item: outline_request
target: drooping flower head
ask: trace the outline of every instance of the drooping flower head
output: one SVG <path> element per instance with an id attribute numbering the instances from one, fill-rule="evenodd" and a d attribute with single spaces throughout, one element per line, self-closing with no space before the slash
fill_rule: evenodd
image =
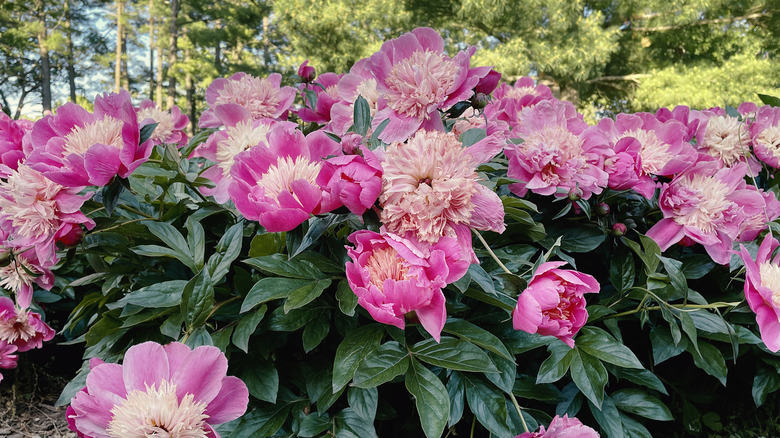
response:
<path id="1" fill-rule="evenodd" d="M 385 120 L 391 120 L 379 137 L 383 141 L 387 143 L 405 140 L 422 127 L 428 129 L 439 129 L 443 126 L 437 110 L 446 109 L 458 102 L 470 98 L 480 79 L 489 73 L 490 67 L 470 68 L 470 59 L 477 49 L 473 46 L 451 58 L 443 52 L 444 44 L 442 37 L 431 28 L 418 28 L 383 44 L 380 50 L 370 57 L 369 67 L 377 81 L 377 89 L 379 93 L 378 111 L 373 121 L 374 130 Z"/>
<path id="2" fill-rule="evenodd" d="M 778 352 L 780 348 L 780 254 L 772 258 L 772 254 L 780 244 L 772 235 L 766 235 L 759 248 L 755 261 L 745 247 L 741 244 L 739 254 L 746 269 L 746 276 L 744 286 L 745 297 L 751 309 L 755 314 L 762 340 L 767 347 L 773 352 Z"/>
<path id="3" fill-rule="evenodd" d="M 8 169 L 15 170 L 20 162 L 23 162 L 25 158 L 25 153 L 23 149 L 23 138 L 32 130 L 33 122 L 25 120 L 14 120 L 7 116 L 0 107 L 0 177 L 6 177 L 7 170 L 3 171 L 2 165 L 7 166 Z"/>
<path id="4" fill-rule="evenodd" d="M 321 131 L 316 131 L 306 137 L 299 130 L 283 125 L 275 125 L 269 133 L 267 144 L 262 143 L 236 156 L 234 164 L 231 169 L 232 182 L 229 188 L 229 195 L 241 213 L 250 220 L 256 220 L 270 232 L 289 231 L 307 219 L 312 214 L 325 213 L 339 206 L 338 200 L 322 189 L 316 182 L 325 158 L 341 154 L 341 146 Z"/>
<path id="5" fill-rule="evenodd" d="M 156 105 L 153 101 L 146 99 L 140 104 L 136 110 L 139 123 L 142 127 L 151 123 L 158 123 L 153 132 L 150 141 L 155 145 L 164 143 L 167 144 L 175 144 L 181 146 L 187 143 L 187 135 L 184 131 L 189 123 L 189 119 L 187 115 L 181 113 L 179 107 L 175 105 L 168 111 L 164 111 Z"/>
<path id="6" fill-rule="evenodd" d="M 599 284 L 592 276 L 573 270 L 556 269 L 567 263 L 559 261 L 542 263 L 529 281 L 527 287 L 518 298 L 518 302 L 512 314 L 514 329 L 542 335 L 554 336 L 570 346 L 574 346 L 573 336 L 583 327 L 588 317 L 584 293 L 598 293 L 600 288 Z"/>
<path id="7" fill-rule="evenodd" d="M 41 320 L 40 314 L 27 309 L 16 307 L 11 299 L 6 297 L 0 297 L 0 340 L 16 346 L 19 352 L 24 352 L 36 348 L 42 348 L 43 342 L 51 340 L 55 334 L 54 330 Z"/>
<path id="8" fill-rule="evenodd" d="M 593 429 L 584 425 L 576 418 L 569 418 L 565 413 L 563 417 L 556 415 L 552 420 L 547 429 L 543 425 L 538 432 L 526 432 L 514 438 L 599 438 L 599 434 Z"/>
<path id="9" fill-rule="evenodd" d="M 755 122 L 750 127 L 750 134 L 753 150 L 757 158 L 768 165 L 776 169 L 780 167 L 780 107 L 774 107 L 766 105 L 757 110 Z"/>
<path id="10" fill-rule="evenodd" d="M 360 143 L 362 137 L 358 134 L 348 133 L 342 140 L 342 149 L 349 154 L 326 159 L 316 180 L 317 184 L 330 194 L 353 213 L 359 216 L 374 205 L 378 198 L 382 185 L 382 176 L 383 172 L 381 164 L 373 152 Z"/>
<path id="11" fill-rule="evenodd" d="M 334 104 L 340 101 L 340 98 L 338 86 L 341 76 L 334 73 L 329 72 L 321 75 L 311 84 L 301 84 L 302 91 L 312 91 L 316 96 L 316 102 L 310 102 L 308 97 L 306 97 L 306 106 L 298 110 L 297 113 L 301 120 L 305 122 L 312 122 L 322 124 L 328 124 L 331 120 L 331 110 Z"/>
<path id="12" fill-rule="evenodd" d="M 406 143 L 397 142 L 388 146 L 383 164 L 384 172 L 380 203 L 383 209 L 380 217 L 389 232 L 407 237 L 412 236 L 421 242 L 435 243 L 443 236 L 456 237 L 458 227 L 471 228 L 501 232 L 505 229 L 503 205 L 496 194 L 479 183 L 479 178 L 475 170 L 477 165 L 490 160 L 504 146 L 500 138 L 488 137 L 466 149 L 452 133 L 420 130 Z"/>
<path id="13" fill-rule="evenodd" d="M 163 346 L 153 342 L 146 342 L 129 348 L 125 355 L 123 364 L 95 363 L 88 374 L 85 388 L 72 399 L 67 415 L 70 429 L 87 437 L 96 438 L 139 438 L 153 436 L 176 438 L 219 438 L 213 426 L 238 418 L 247 410 L 248 392 L 246 385 L 238 378 L 226 375 L 228 363 L 224 353 L 214 346 L 203 346 L 193 349 L 181 343 L 173 343 Z"/>
<path id="14" fill-rule="evenodd" d="M 130 99 L 130 95 L 125 89 L 120 92 L 97 96 L 94 103 L 94 112 L 90 113 L 80 106 L 70 102 L 58 107 L 56 115 L 46 116 L 35 123 L 30 138 L 32 150 L 24 163 L 43 173 L 53 181 L 66 187 L 106 186 L 115 175 L 125 179 L 150 156 L 153 144 L 149 141 L 139 145 L 140 132 L 137 116 Z"/>
<path id="15" fill-rule="evenodd" d="M 717 161 L 702 161 L 677 176 L 670 182 L 663 185 L 659 200 L 659 205 L 664 217 L 647 232 L 647 236 L 653 238 L 663 251 L 686 237 L 692 241 L 703 245 L 708 253 L 716 263 L 725 264 L 729 262 L 732 245 L 743 229 L 743 222 L 749 218 L 765 214 L 766 199 L 754 186 L 746 184 L 744 179 L 748 170 L 745 163 L 737 164 L 730 168 L 721 168 Z"/>
<path id="16" fill-rule="evenodd" d="M 16 368 L 18 356 L 16 355 L 17 347 L 4 341 L 0 341 L 0 369 L 12 369 Z M 0 374 L 0 382 L 2 382 L 3 378 L 2 374 Z"/>
<path id="17" fill-rule="evenodd" d="M 239 72 L 228 78 L 217 78 L 209 86 L 206 92 L 206 99 L 209 109 L 203 112 L 197 126 L 201 128 L 219 128 L 223 123 L 216 117 L 215 110 L 218 106 L 230 103 L 240 105 L 251 115 L 252 119 L 262 119 L 267 118 L 279 120 L 285 120 L 297 93 L 295 89 L 289 86 L 281 87 L 281 75 L 277 73 L 270 74 L 267 78 L 258 78 L 243 72 Z"/>
<path id="18" fill-rule="evenodd" d="M 96 224 L 79 210 L 83 204 L 92 194 L 79 195 L 80 188 L 62 186 L 44 177 L 43 174 L 25 165 L 20 165 L 17 170 L 11 174 L 5 182 L 0 181 L 0 227 L 4 230 L 5 236 L 3 244 L 6 246 L 25 250 L 34 246 L 37 259 L 43 264 L 55 261 L 55 243 L 71 233 L 74 228 L 78 228 L 83 224 L 91 229 Z"/>
<path id="19" fill-rule="evenodd" d="M 462 260 L 459 244 L 452 238 L 442 238 L 425 254 L 414 241 L 393 234 L 359 230 L 350 235 L 348 239 L 355 247 L 348 247 L 348 253 L 352 261 L 346 263 L 346 275 L 351 288 L 358 297 L 358 303 L 370 313 L 375 320 L 401 328 L 405 328 L 405 315 L 414 311 L 422 326 L 438 341 L 446 318 L 445 300 L 441 288 L 463 276 L 468 268 L 469 262 Z"/>
<path id="20" fill-rule="evenodd" d="M 365 58 L 358 61 L 350 68 L 350 72 L 341 77 L 338 84 L 338 93 L 340 100 L 332 105 L 330 112 L 332 121 L 324 128 L 342 137 L 354 123 L 354 105 L 358 97 L 364 97 L 369 107 L 371 118 L 376 114 L 379 95 L 377 88 L 377 81 L 368 66 L 369 59 Z"/>
<path id="21" fill-rule="evenodd" d="M 524 182 L 510 185 L 509 189 L 519 196 L 524 196 L 529 190 L 537 194 L 563 197 L 572 189 L 582 190 L 582 199 L 588 199 L 593 193 L 598 194 L 607 186 L 608 176 L 603 169 L 603 162 L 606 148 L 596 142 L 585 142 L 580 134 L 586 129 L 587 125 L 571 103 L 559 101 L 541 101 L 532 107 L 523 109 L 519 117 L 519 126 L 512 131 L 512 136 L 524 139 L 521 144 L 508 143 L 504 151 L 509 160 L 508 176 Z"/>

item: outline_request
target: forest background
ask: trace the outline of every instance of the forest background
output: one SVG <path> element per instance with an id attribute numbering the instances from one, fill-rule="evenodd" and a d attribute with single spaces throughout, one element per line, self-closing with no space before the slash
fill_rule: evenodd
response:
<path id="1" fill-rule="evenodd" d="M 780 79 L 780 64 L 776 59 L 780 45 L 780 2 L 773 0 L 435 0 L 270 0 L 143 0 L 137 1 L 65 0 L 1 0 L 0 5 L 0 106 L 12 118 L 39 118 L 41 113 L 69 100 L 88 107 L 97 93 L 122 88 L 130 90 L 136 100 L 150 98 L 166 109 L 176 103 L 196 123 L 204 104 L 205 89 L 213 79 L 241 71 L 261 76 L 277 71 L 291 77 L 295 67 L 308 58 L 319 74 L 328 71 L 343 73 L 356 61 L 377 51 L 382 42 L 418 26 L 437 28 L 451 45 L 461 41 L 478 47 L 473 65 L 493 65 L 508 82 L 527 74 L 550 86 L 560 98 L 574 102 L 590 121 L 621 112 L 649 111 L 681 104 L 700 109 L 757 100 L 756 93 L 776 95 Z"/>

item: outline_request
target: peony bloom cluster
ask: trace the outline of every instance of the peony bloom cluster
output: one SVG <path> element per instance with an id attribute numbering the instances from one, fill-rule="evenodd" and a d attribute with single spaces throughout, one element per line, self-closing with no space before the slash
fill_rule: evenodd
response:
<path id="1" fill-rule="evenodd" d="M 679 174 L 670 182 L 663 185 L 659 201 L 659 205 L 664 217 L 648 230 L 647 235 L 656 241 L 663 251 L 684 238 L 703 245 L 710 257 L 717 263 L 726 265 L 729 261 L 733 242 L 748 236 L 752 238 L 771 221 L 780 215 L 780 206 L 774 196 L 765 194 L 744 181 L 748 171 L 747 164 L 740 163 L 730 167 L 721 167 L 718 161 L 710 160 L 699 162 L 692 167 Z"/>
<path id="2" fill-rule="evenodd" d="M 744 293 L 749 306 L 755 314 L 762 340 L 769 350 L 776 353 L 780 350 L 780 255 L 772 257 L 772 253 L 780 244 L 772 235 L 767 235 L 761 243 L 755 261 L 742 244 L 739 253 L 746 269 L 746 279 L 744 285 Z"/>
<path id="3" fill-rule="evenodd" d="M 573 337 L 584 325 L 588 317 L 584 293 L 598 293 L 600 289 L 598 282 L 591 276 L 577 271 L 556 269 L 566 262 L 547 262 L 540 265 L 529 282 L 527 287 L 520 295 L 516 306 L 512 313 L 513 327 L 517 330 L 544 335 L 554 336 L 570 346 L 574 346 Z"/>
<path id="4" fill-rule="evenodd" d="M 91 438 L 164 436 L 169 437 L 206 438 L 220 438 L 213 426 L 239 418 L 247 410 L 248 392 L 246 385 L 238 378 L 226 375 L 228 363 L 225 356 L 217 347 L 203 346 L 193 349 L 181 343 L 173 343 L 163 346 L 151 341 L 130 347 L 127 351 L 122 365 L 92 359 L 85 387 L 73 398 L 67 412 L 69 428 L 80 436 Z"/>
<path id="5" fill-rule="evenodd" d="M 281 87 L 281 74 L 274 73 L 265 78 L 258 78 L 243 72 L 239 72 L 228 78 L 217 78 L 211 83 L 206 91 L 206 101 L 209 108 L 202 113 L 198 123 L 199 128 L 216 128 L 221 127 L 223 122 L 218 118 L 215 112 L 220 105 L 227 104 L 235 104 L 241 106 L 250 114 L 252 119 L 261 119 L 268 118 L 278 120 L 285 120 L 297 93 L 293 87 Z"/>
<path id="6" fill-rule="evenodd" d="M 23 309 L 15 306 L 12 300 L 6 297 L 0 297 L 0 341 L 16 347 L 19 352 L 24 352 L 36 348 L 42 348 L 43 342 L 51 340 L 54 336 L 55 332 L 46 323 L 42 321 L 40 315 L 28 309 Z"/>
<path id="7" fill-rule="evenodd" d="M 556 415 L 552 420 L 547 429 L 543 425 L 538 432 L 526 432 L 514 438 L 599 438 L 599 434 L 591 428 L 582 424 L 577 418 L 569 418 L 566 414 L 562 417 Z"/>
<path id="8" fill-rule="evenodd" d="M 181 146 L 187 143 L 187 135 L 184 131 L 189 123 L 189 119 L 187 115 L 181 113 L 179 107 L 175 105 L 168 111 L 164 111 L 160 108 L 152 101 L 147 99 L 143 101 L 136 109 L 140 127 L 153 123 L 157 123 L 150 139 L 153 145 L 162 144 L 174 144 Z"/>

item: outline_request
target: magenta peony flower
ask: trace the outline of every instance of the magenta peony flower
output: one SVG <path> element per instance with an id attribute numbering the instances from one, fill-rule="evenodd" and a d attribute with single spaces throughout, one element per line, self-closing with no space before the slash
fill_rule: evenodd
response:
<path id="1" fill-rule="evenodd" d="M 585 142 L 580 135 L 588 126 L 571 103 L 559 101 L 542 101 L 532 107 L 524 109 L 519 116 L 519 124 L 512 132 L 512 137 L 518 137 L 524 140 L 521 144 L 510 143 L 505 148 L 505 153 L 509 160 L 507 176 L 524 182 L 509 185 L 510 190 L 519 196 L 524 196 L 528 190 L 541 195 L 553 195 L 564 198 L 572 188 L 583 190 L 582 199 L 587 199 L 593 194 L 601 193 L 602 189 L 607 186 L 608 176 L 603 169 L 604 155 L 608 153 L 606 147 L 595 142 Z"/>
<path id="2" fill-rule="evenodd" d="M 213 426 L 238 418 L 247 410 L 248 392 L 246 385 L 238 378 L 226 375 L 228 364 L 226 357 L 217 347 L 203 346 L 193 349 L 181 343 L 173 343 L 163 346 L 151 341 L 130 347 L 127 351 L 122 365 L 109 363 L 91 362 L 91 368 L 86 381 L 86 387 L 73 398 L 67 413 L 69 428 L 85 437 L 92 438 L 122 437 L 127 438 L 155 436 L 190 438 L 219 438 Z"/>
<path id="3" fill-rule="evenodd" d="M 534 274 L 527 287 L 518 298 L 518 302 L 512 314 L 514 329 L 532 333 L 554 336 L 570 346 L 574 346 L 573 337 L 587 321 L 588 315 L 584 293 L 598 293 L 600 288 L 599 284 L 592 276 L 577 271 L 556 269 L 567 263 L 560 261 L 542 263 Z"/>
<path id="4" fill-rule="evenodd" d="M 46 323 L 42 321 L 39 314 L 28 309 L 23 309 L 15 306 L 12 300 L 6 297 L 0 297 L 0 341 L 4 341 L 17 347 L 19 352 L 24 352 L 36 348 L 41 348 L 44 342 L 53 339 L 55 332 Z"/>
<path id="5" fill-rule="evenodd" d="M 772 260 L 772 253 L 780 244 L 773 236 L 767 235 L 761 243 L 755 261 L 742 244 L 739 253 L 746 269 L 746 280 L 744 284 L 744 291 L 746 299 L 751 309 L 755 314 L 762 340 L 769 350 L 776 353 L 780 350 L 780 254 Z"/>
<path id="6" fill-rule="evenodd" d="M 181 113 L 179 107 L 175 105 L 168 111 L 164 111 L 158 107 L 153 101 L 147 99 L 141 102 L 136 110 L 139 123 L 141 127 L 153 123 L 158 123 L 150 139 L 154 145 L 165 143 L 166 144 L 175 144 L 179 146 L 185 145 L 188 139 L 187 135 L 184 131 L 189 123 L 189 119 L 187 115 Z"/>
<path id="7" fill-rule="evenodd" d="M 565 413 L 563 417 L 556 415 L 552 420 L 549 426 L 545 431 L 545 426 L 541 426 L 539 431 L 534 433 L 526 432 L 514 438 L 599 438 L 599 434 L 593 429 L 584 425 L 576 418 L 569 418 Z"/>
<path id="8" fill-rule="evenodd" d="M 0 340 L 0 369 L 11 369 L 16 368 L 18 356 L 14 354 L 17 350 L 17 347 L 4 341 Z M 3 378 L 2 374 L 0 374 L 0 382 L 2 382 Z"/>
<path id="9" fill-rule="evenodd" d="M 43 263 L 52 263 L 56 261 L 55 252 L 55 243 L 71 233 L 74 228 L 78 228 L 83 224 L 90 229 L 96 224 L 79 210 L 83 204 L 92 194 L 79 195 L 80 188 L 72 187 L 64 187 L 44 177 L 43 174 L 25 165 L 18 166 L 17 171 L 13 172 L 5 182 L 0 181 L 0 226 L 3 230 L 4 246 L 25 250 L 34 246 L 37 260 Z"/>
<path id="10" fill-rule="evenodd" d="M 493 93 L 493 101 L 484 109 L 488 120 L 500 120 L 506 124 L 507 129 L 514 129 L 520 125 L 519 115 L 524 108 L 531 107 L 544 100 L 555 100 L 549 87 L 543 84 L 536 85 L 534 80 L 529 77 L 522 77 L 515 82 L 514 86 L 504 83 L 498 86 Z M 518 137 L 513 134 L 512 137 Z"/>
<path id="11" fill-rule="evenodd" d="M 325 158 L 341 154 L 341 146 L 321 131 L 316 131 L 306 137 L 298 130 L 285 125 L 277 125 L 269 132 L 267 144 L 260 144 L 236 156 L 235 163 L 230 170 L 233 180 L 229 188 L 229 194 L 239 211 L 249 220 L 256 220 L 270 232 L 288 231 L 295 228 L 312 214 L 325 213 L 337 207 L 340 203 L 328 192 L 323 190 L 316 182 Z"/>
<path id="12" fill-rule="evenodd" d="M 388 146 L 383 164 L 384 172 L 380 203 L 383 209 L 380 217 L 389 232 L 431 244 L 436 242 L 443 236 L 458 237 L 458 227 L 464 227 L 470 249 L 469 228 L 494 231 L 500 233 L 505 230 L 503 205 L 498 196 L 491 190 L 481 185 L 475 169 L 477 165 L 488 161 L 502 149 L 504 143 L 498 138 L 490 136 L 465 149 L 452 133 L 420 130 L 406 143 L 397 142 Z"/>
<path id="13" fill-rule="evenodd" d="M 663 185 L 659 200 L 659 205 L 664 217 L 647 231 L 647 236 L 655 240 L 663 251 L 686 237 L 704 246 L 707 252 L 716 263 L 728 264 L 733 243 L 745 228 L 744 221 L 759 216 L 763 216 L 768 203 L 762 193 L 753 186 L 746 184 L 744 178 L 748 171 L 746 163 L 740 163 L 728 168 L 721 168 L 717 161 L 700 161 L 691 168 L 678 175 L 670 182 Z M 770 210 L 777 209 L 770 204 Z"/>
<path id="14" fill-rule="evenodd" d="M 199 128 L 219 128 L 223 123 L 216 117 L 215 110 L 218 106 L 229 103 L 238 104 L 248 111 L 253 119 L 269 118 L 279 120 L 285 120 L 297 93 L 295 89 L 289 86 L 281 87 L 281 75 L 277 73 L 270 74 L 267 78 L 257 78 L 246 73 L 240 72 L 228 78 L 217 78 L 209 86 L 206 92 L 206 101 L 209 108 L 202 113 L 198 123 Z"/>
<path id="15" fill-rule="evenodd" d="M 314 105 L 306 99 L 306 106 L 298 110 L 297 113 L 301 120 L 305 122 L 312 122 L 322 124 L 328 124 L 331 120 L 331 109 L 335 103 L 340 101 L 338 86 L 341 76 L 330 72 L 319 75 L 313 84 L 300 85 L 302 90 L 307 90 L 314 91 L 317 97 L 316 102 Z"/>
<path id="16" fill-rule="evenodd" d="M 23 149 L 23 138 L 32 130 L 33 122 L 25 120 L 13 120 L 4 113 L 0 106 L 0 177 L 7 177 L 8 170 L 3 170 L 3 165 L 11 170 L 15 170 L 20 162 L 24 161 L 26 155 Z"/>
<path id="17" fill-rule="evenodd" d="M 80 106 L 70 102 L 59 107 L 56 115 L 49 115 L 36 122 L 33 128 L 30 139 L 32 148 L 25 163 L 43 173 L 51 180 L 66 187 L 105 186 L 117 175 L 125 179 L 139 166 L 149 158 L 153 144 L 149 141 L 139 145 L 140 132 L 136 112 L 132 105 L 129 94 L 125 89 L 119 93 L 106 94 L 96 97 L 94 104 L 94 113 L 90 113 Z"/>
<path id="18" fill-rule="evenodd" d="M 759 160 L 774 168 L 780 168 L 780 107 L 764 106 L 757 110 L 755 123 L 750 126 L 750 135 L 754 153 Z"/>
<path id="19" fill-rule="evenodd" d="M 387 143 L 405 140 L 422 127 L 426 129 L 442 129 L 443 125 L 438 110 L 447 108 L 472 96 L 474 87 L 489 73 L 490 67 L 470 68 L 470 59 L 477 49 L 473 46 L 451 58 L 443 52 L 444 43 L 442 37 L 431 28 L 418 28 L 397 38 L 384 43 L 379 51 L 372 55 L 368 61 L 369 67 L 377 81 L 377 89 L 379 93 L 378 110 L 372 124 L 374 129 L 385 120 L 391 120 L 379 137 L 383 141 Z"/>
<path id="20" fill-rule="evenodd" d="M 656 113 L 656 117 L 660 122 L 665 123 L 671 120 L 675 120 L 683 124 L 685 131 L 684 142 L 690 142 L 694 137 L 698 129 L 699 121 L 691 116 L 691 111 L 689 107 L 680 105 L 671 110 L 664 108 L 659 109 Z"/>
<path id="21" fill-rule="evenodd" d="M 405 315 L 413 311 L 423 327 L 438 343 L 446 318 L 445 299 L 441 290 L 446 284 L 457 280 L 464 275 L 470 262 L 461 260 L 461 248 L 454 238 L 442 238 L 430 247 L 426 255 L 414 241 L 389 233 L 381 234 L 366 230 L 353 232 L 348 238 L 356 247 L 348 247 L 348 253 L 352 261 L 346 263 L 346 275 L 351 288 L 358 297 L 358 303 L 369 312 L 376 321 L 401 328 L 405 327 Z"/>
<path id="22" fill-rule="evenodd" d="M 350 69 L 350 73 L 343 75 L 339 81 L 338 86 L 339 101 L 333 104 L 330 111 L 331 117 L 331 123 L 328 124 L 325 129 L 339 135 L 344 135 L 347 131 L 354 123 L 354 103 L 360 95 L 368 102 L 371 118 L 376 114 L 377 104 L 379 98 L 379 94 L 377 90 L 377 82 L 368 66 L 368 59 L 361 59 L 354 64 Z"/>
<path id="23" fill-rule="evenodd" d="M 360 144 L 361 135 L 350 133 L 341 139 L 344 151 L 352 149 L 354 154 L 342 155 L 327 159 L 324 163 L 321 171 L 316 180 L 317 184 L 345 206 L 353 213 L 360 216 L 376 202 L 382 186 L 382 167 L 378 159 L 371 150 Z M 356 148 L 348 142 L 354 142 L 356 139 L 359 146 Z"/>

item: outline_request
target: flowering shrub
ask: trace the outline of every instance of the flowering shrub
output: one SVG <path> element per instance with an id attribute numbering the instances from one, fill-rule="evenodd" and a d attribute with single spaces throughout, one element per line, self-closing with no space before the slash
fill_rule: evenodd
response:
<path id="1" fill-rule="evenodd" d="M 621 114 L 590 127 L 572 104 L 555 99 L 550 89 L 528 77 L 506 85 L 489 66 L 471 66 L 474 46 L 448 56 L 441 36 L 431 29 L 417 29 L 385 43 L 378 52 L 344 72 L 318 73 L 306 62 L 298 70 L 299 83 L 283 84 L 279 73 L 264 78 L 242 73 L 215 80 L 208 88 L 196 135 L 184 134 L 186 119 L 175 106 L 166 112 L 146 100 L 134 108 L 128 92 L 97 96 L 93 114 L 71 103 L 31 125 L 0 118 L 0 348 L 0 369 L 15 368 L 19 356 L 59 336 L 84 346 L 84 366 L 59 397 L 71 429 L 84 437 L 165 435 L 195 437 L 292 436 L 440 436 L 445 435 L 548 437 L 647 437 L 656 432 L 713 424 L 705 402 L 733 371 L 758 406 L 780 386 L 777 359 L 780 298 L 775 237 L 780 209 L 777 194 L 778 107 L 744 104 L 738 109 L 661 109 L 655 114 Z M 48 304 L 71 310 L 62 327 L 46 325 Z"/>

